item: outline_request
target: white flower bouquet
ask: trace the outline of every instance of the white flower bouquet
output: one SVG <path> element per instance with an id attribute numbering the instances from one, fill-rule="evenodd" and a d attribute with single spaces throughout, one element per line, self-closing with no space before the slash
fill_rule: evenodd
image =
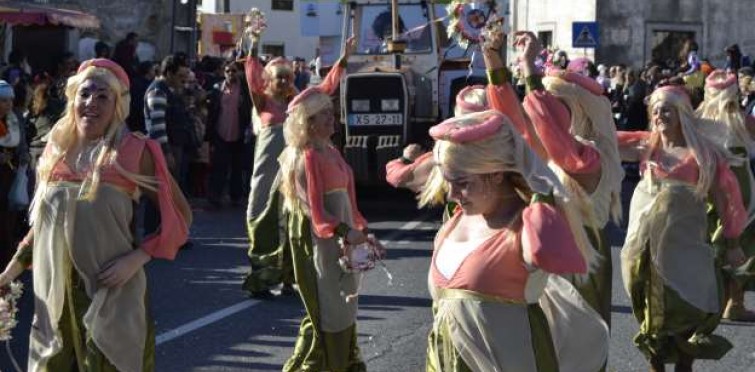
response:
<path id="1" fill-rule="evenodd" d="M 14 282 L 2 293 L 0 293 L 0 341 L 7 341 L 12 339 L 12 331 L 17 324 L 16 315 L 18 310 L 17 307 L 17 302 L 23 292 L 23 284 L 19 282 Z"/>

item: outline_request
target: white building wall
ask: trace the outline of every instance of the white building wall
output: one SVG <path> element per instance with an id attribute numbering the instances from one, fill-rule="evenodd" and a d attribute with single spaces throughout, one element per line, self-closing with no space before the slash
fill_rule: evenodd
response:
<path id="1" fill-rule="evenodd" d="M 594 49 L 572 49 L 572 22 L 592 22 L 596 20 L 596 0 L 510 0 L 512 13 L 511 24 L 512 32 L 529 30 L 536 33 L 551 31 L 553 36 L 553 46 L 560 50 L 565 50 L 571 58 L 584 55 L 590 58 L 594 57 Z"/>
<path id="2" fill-rule="evenodd" d="M 222 0 L 202 0 L 201 5 L 198 5 L 197 8 L 198 12 L 207 13 L 219 13 L 221 9 L 222 5 Z"/>

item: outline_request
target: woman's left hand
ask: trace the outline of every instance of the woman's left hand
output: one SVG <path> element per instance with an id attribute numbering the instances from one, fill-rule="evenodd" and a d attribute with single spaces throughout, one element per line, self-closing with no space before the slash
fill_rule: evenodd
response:
<path id="1" fill-rule="evenodd" d="M 99 284 L 109 288 L 120 287 L 133 277 L 135 273 L 147 263 L 151 258 L 143 249 L 137 249 L 129 253 L 116 258 L 105 265 L 105 267 L 98 276 Z"/>
<path id="2" fill-rule="evenodd" d="M 345 46 L 342 57 L 343 59 L 348 60 L 348 59 L 352 53 L 356 50 L 356 40 L 355 36 L 350 36 L 347 40 L 345 44 Z"/>

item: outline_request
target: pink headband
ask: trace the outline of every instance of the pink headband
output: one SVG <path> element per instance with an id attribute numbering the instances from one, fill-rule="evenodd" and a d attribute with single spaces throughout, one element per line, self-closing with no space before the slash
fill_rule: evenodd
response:
<path id="1" fill-rule="evenodd" d="M 491 116 L 485 119 L 482 123 L 470 126 L 461 127 L 457 125 L 459 118 L 451 118 L 446 120 L 441 123 L 430 128 L 429 133 L 431 137 L 436 140 L 442 140 L 457 143 L 473 142 L 485 139 L 497 133 L 504 124 L 504 116 L 497 112 L 491 112 Z"/>
<path id="2" fill-rule="evenodd" d="M 315 86 L 316 87 L 309 87 L 302 91 L 292 99 L 287 108 L 287 113 L 291 113 L 295 108 L 297 106 L 303 102 L 307 98 L 311 96 L 316 93 L 326 94 L 319 87 Z"/>
<path id="3" fill-rule="evenodd" d="M 665 92 L 683 97 L 686 102 L 691 105 L 691 100 L 689 95 L 687 91 L 683 86 L 670 84 L 672 85 L 667 85 L 657 88 L 651 95 L 651 97 L 659 93 L 663 93 Z"/>
<path id="4" fill-rule="evenodd" d="M 89 67 L 94 67 L 103 68 L 108 70 L 115 75 L 118 80 L 128 89 L 130 88 L 130 82 L 129 78 L 127 74 L 120 65 L 109 59 L 100 58 L 96 59 L 90 59 L 85 61 L 81 63 L 76 73 L 80 73 Z"/>
<path id="5" fill-rule="evenodd" d="M 582 75 L 578 73 L 566 71 L 555 69 L 549 69 L 545 72 L 547 76 L 560 78 L 564 80 L 575 84 L 581 87 L 596 95 L 603 95 L 604 91 L 602 86 L 593 79 L 589 77 Z"/>
<path id="6" fill-rule="evenodd" d="M 706 86 L 719 90 L 725 89 L 732 85 L 737 84 L 738 80 L 737 76 L 732 73 L 727 73 L 722 70 L 714 70 L 706 79 Z M 719 79 L 718 77 L 722 75 L 727 77 L 724 79 Z"/>
<path id="7" fill-rule="evenodd" d="M 474 85 L 472 86 L 468 86 L 459 91 L 456 97 L 456 106 L 459 107 L 466 112 L 478 112 L 487 110 L 489 108 L 485 105 L 481 105 L 465 101 L 464 97 L 475 89 L 480 89 L 484 90 L 486 88 L 481 85 Z"/>
<path id="8" fill-rule="evenodd" d="M 589 58 L 581 57 L 571 60 L 569 63 L 566 70 L 569 72 L 577 73 L 583 75 L 588 75 L 586 73 L 590 62 Z"/>

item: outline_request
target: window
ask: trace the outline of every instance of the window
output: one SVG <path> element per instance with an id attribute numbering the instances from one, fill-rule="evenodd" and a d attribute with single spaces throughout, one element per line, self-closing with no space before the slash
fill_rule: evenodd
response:
<path id="1" fill-rule="evenodd" d="M 278 57 L 285 56 L 285 49 L 284 44 L 263 44 L 262 47 L 262 54 L 269 55 L 273 57 Z"/>
<path id="2" fill-rule="evenodd" d="M 553 32 L 551 31 L 540 31 L 542 32 L 538 32 L 538 37 L 544 49 L 550 49 L 553 45 Z"/>
<path id="3" fill-rule="evenodd" d="M 271 9 L 273 10 L 292 11 L 293 11 L 294 5 L 294 1 L 292 0 L 272 0 L 272 5 Z"/>
<path id="4" fill-rule="evenodd" d="M 392 36 L 392 16 L 389 5 L 370 5 L 359 6 L 358 22 L 358 39 L 357 52 L 364 54 L 387 54 L 385 40 Z M 408 4 L 402 6 L 399 18 L 401 35 L 399 37 L 407 42 L 407 53 L 430 53 L 432 44 L 430 25 L 427 10 L 419 4 Z"/>
<path id="5" fill-rule="evenodd" d="M 676 68 L 681 64 L 680 55 L 684 43 L 689 39 L 694 40 L 696 34 L 692 31 L 676 31 L 654 30 L 653 35 L 653 42 L 651 58 L 655 61 L 664 63 L 671 68 Z"/>

